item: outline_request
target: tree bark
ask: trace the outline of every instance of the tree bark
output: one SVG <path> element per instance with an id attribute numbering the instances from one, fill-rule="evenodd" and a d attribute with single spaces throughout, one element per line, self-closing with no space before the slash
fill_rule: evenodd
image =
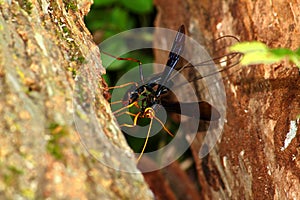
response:
<path id="1" fill-rule="evenodd" d="M 201 199 L 300 199 L 300 187 L 299 120 L 296 120 L 300 112 L 299 89 L 300 81 L 298 69 L 289 62 L 283 62 L 271 65 L 260 65 L 243 67 L 238 71 L 234 69 L 224 72 L 224 82 L 227 100 L 227 122 L 224 127 L 222 137 L 210 154 L 199 161 L 198 156 L 199 146 L 195 142 L 191 147 L 194 154 L 200 188 Z M 205 1 L 156 0 L 158 15 L 156 19 L 156 26 L 170 28 L 175 30 L 184 23 L 190 36 L 198 41 L 215 39 L 223 35 L 228 34 L 239 37 L 241 41 L 259 40 L 271 47 L 285 47 L 296 51 L 300 43 L 300 16 L 299 1 L 280 1 L 276 0 L 270 1 L 255 0 L 225 1 Z M 291 142 L 287 143 L 288 133 L 297 134 L 291 138 Z"/>
<path id="2" fill-rule="evenodd" d="M 0 89 L 1 93 L 0 100 L 0 147 L 0 199 L 152 199 L 153 195 L 146 185 L 142 176 L 136 168 L 135 160 L 109 109 L 109 105 L 103 96 L 103 88 L 100 73 L 104 72 L 100 59 L 100 53 L 82 19 L 90 9 L 91 1 L 85 0 L 71 1 L 12 1 L 6 0 L 0 2 Z M 96 149 L 101 156 L 96 159 L 89 155 L 82 145 L 78 135 L 83 139 L 84 133 L 95 141 Z M 127 169 L 136 173 L 127 173 L 113 168 L 122 164 L 126 164 Z M 126 153 L 127 157 L 118 153 L 117 148 Z M 95 132 L 84 132 L 85 128 Z"/>

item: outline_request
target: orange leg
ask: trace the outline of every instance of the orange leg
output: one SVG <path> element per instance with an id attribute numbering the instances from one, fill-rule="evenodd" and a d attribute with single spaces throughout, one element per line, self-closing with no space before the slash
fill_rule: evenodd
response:
<path id="1" fill-rule="evenodd" d="M 131 116 L 134 116 L 134 122 L 131 126 L 131 124 L 123 124 L 119 126 L 121 127 L 127 127 L 132 128 L 136 126 L 137 124 L 137 120 L 140 114 L 140 111 L 138 114 L 134 114 L 129 112 L 124 112 L 120 114 L 127 114 Z"/>
<path id="2" fill-rule="evenodd" d="M 124 110 L 133 106 L 135 106 L 139 107 L 137 102 L 136 101 L 130 104 L 115 111 L 112 113 L 115 115 L 120 112 Z"/>
<path id="3" fill-rule="evenodd" d="M 130 82 L 117 86 L 108 87 L 109 90 L 114 89 L 122 88 L 127 86 L 131 85 L 135 84 L 134 85 L 138 86 L 139 85 L 135 82 Z"/>
<path id="4" fill-rule="evenodd" d="M 160 123 L 163 128 L 170 136 L 174 137 L 174 135 L 166 128 L 161 120 L 155 116 L 154 115 L 154 119 L 155 119 Z"/>
<path id="5" fill-rule="evenodd" d="M 146 116 L 148 118 L 153 118 L 157 120 L 161 125 L 166 132 L 171 136 L 174 137 L 174 135 L 166 128 L 161 120 L 155 116 L 155 113 L 153 109 L 151 108 L 146 108 L 145 111 L 144 116 Z"/>
<path id="6" fill-rule="evenodd" d="M 119 100 L 121 101 L 110 102 L 111 105 L 120 104 L 118 103 L 123 103 L 123 101 Z"/>
<path id="7" fill-rule="evenodd" d="M 116 116 L 121 116 L 119 115 L 127 114 L 131 116 L 134 116 L 134 119 L 133 124 L 123 124 L 119 126 L 123 127 L 127 127 L 132 128 L 136 126 L 137 125 L 137 121 L 139 117 L 150 118 L 150 122 L 149 127 L 147 134 L 146 139 L 141 152 L 138 158 L 137 157 L 137 161 L 138 163 L 144 153 L 146 147 L 150 136 L 150 132 L 152 127 L 153 121 L 153 119 L 157 120 L 161 125 L 166 132 L 171 136 L 174 137 L 174 135 L 168 130 L 160 119 L 155 116 L 155 113 L 153 109 L 151 108 L 147 108 L 143 114 L 140 112 L 136 114 L 131 113 L 127 111 L 119 113 L 123 108 L 120 108 L 117 113 Z M 128 108 L 138 103 L 136 102 L 135 102 L 124 108 Z"/>
<path id="8" fill-rule="evenodd" d="M 146 147 L 149 139 L 150 133 L 152 127 L 153 121 L 153 119 L 155 119 L 161 124 L 163 128 L 170 136 L 174 137 L 174 136 L 164 125 L 160 119 L 155 116 L 155 113 L 153 109 L 151 108 L 147 108 L 145 111 L 144 116 L 146 116 L 146 117 L 151 119 L 149 126 L 149 127 L 146 138 L 143 148 L 138 158 L 137 157 L 137 161 L 138 163 L 144 153 Z M 136 121 L 139 116 L 142 113 L 138 113 L 135 117 L 134 123 L 136 126 Z"/>
<path id="9" fill-rule="evenodd" d="M 124 114 L 131 115 L 129 116 L 134 116 L 135 118 L 136 114 L 134 114 L 128 111 L 126 111 L 119 113 L 115 114 L 115 117 L 118 117 Z"/>
<path id="10" fill-rule="evenodd" d="M 153 119 L 152 117 L 149 125 L 149 127 L 148 132 L 146 138 L 143 148 L 138 158 L 137 159 L 137 163 L 138 163 L 142 156 L 144 152 L 149 138 L 151 129 L 152 127 Z"/>

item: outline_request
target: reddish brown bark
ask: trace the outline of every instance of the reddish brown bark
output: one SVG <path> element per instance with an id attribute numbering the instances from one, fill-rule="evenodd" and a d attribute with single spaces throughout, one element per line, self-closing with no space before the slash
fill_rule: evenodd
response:
<path id="1" fill-rule="evenodd" d="M 297 127 L 300 121 L 296 122 L 296 117 L 300 112 L 300 92 L 299 88 L 300 82 L 298 70 L 295 66 L 287 62 L 270 65 L 247 66 L 238 71 L 230 70 L 223 73 L 226 78 L 224 82 L 227 98 L 227 119 L 221 140 L 205 159 L 198 160 L 198 154 L 199 144 L 193 144 L 192 149 L 194 154 L 202 198 L 207 199 L 300 199 L 300 182 L 299 127 L 296 136 L 287 147 L 283 148 L 286 137 L 295 121 Z M 231 34 L 239 37 L 241 41 L 259 40 L 271 47 L 285 47 L 294 50 L 300 47 L 300 18 L 299 1 L 288 0 L 284 1 L 243 0 L 239 1 L 203 1 L 155 0 L 158 11 L 156 25 L 176 30 L 179 25 L 185 24 L 189 35 L 199 41 L 203 38 L 210 40 L 224 34 Z"/>

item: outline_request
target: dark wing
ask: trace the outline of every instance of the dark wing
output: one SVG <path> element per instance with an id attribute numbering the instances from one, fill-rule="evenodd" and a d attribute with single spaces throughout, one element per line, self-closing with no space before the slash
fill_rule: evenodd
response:
<path id="1" fill-rule="evenodd" d="M 199 117 L 197 116 L 195 115 L 199 114 L 195 112 L 195 106 L 199 107 L 199 110 L 200 114 L 199 119 L 202 120 L 209 121 L 213 121 L 217 120 L 221 117 L 219 112 L 217 111 L 218 110 L 208 103 L 204 101 L 198 102 L 180 103 L 178 102 L 174 103 L 170 103 L 162 101 L 161 103 L 164 108 L 165 108 L 167 112 L 171 112 L 183 115 L 190 117 Z"/>
<path id="2" fill-rule="evenodd" d="M 174 69 L 180 58 L 180 54 L 182 53 L 184 49 L 185 37 L 185 29 L 184 25 L 181 25 L 180 28 L 179 28 L 174 40 L 173 45 L 169 54 L 169 57 L 166 65 L 167 65 L 162 73 L 161 77 L 161 81 L 159 83 L 160 87 L 158 88 L 157 93 L 156 95 L 159 96 L 162 88 L 165 84 L 169 78 L 171 74 Z"/>

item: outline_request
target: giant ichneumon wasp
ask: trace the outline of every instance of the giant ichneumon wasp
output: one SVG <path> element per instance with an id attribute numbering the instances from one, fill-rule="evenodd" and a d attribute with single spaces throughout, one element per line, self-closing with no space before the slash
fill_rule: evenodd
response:
<path id="1" fill-rule="evenodd" d="M 172 93 L 171 89 L 173 86 L 175 77 L 179 76 L 180 72 L 185 69 L 193 68 L 193 65 L 186 65 L 178 69 L 176 66 L 180 59 L 185 45 L 185 27 L 181 25 L 176 35 L 171 49 L 169 53 L 168 60 L 163 72 L 154 76 L 146 82 L 145 82 L 142 71 L 141 62 L 138 60 L 130 58 L 126 58 L 114 57 L 118 60 L 130 60 L 139 63 L 140 83 L 135 82 L 131 82 L 117 86 L 111 87 L 109 89 L 121 88 L 129 85 L 133 85 L 130 89 L 129 88 L 120 102 L 123 103 L 123 107 L 113 112 L 117 116 L 125 114 L 129 115 L 133 117 L 133 124 L 121 124 L 121 126 L 130 127 L 136 127 L 139 119 L 144 118 L 150 119 L 149 127 L 147 133 L 145 141 L 137 161 L 139 161 L 146 148 L 153 122 L 155 119 L 169 135 L 174 136 L 165 126 L 163 122 L 156 116 L 156 112 L 163 108 L 167 112 L 171 112 L 206 121 L 214 121 L 220 119 L 220 114 L 218 110 L 208 102 L 204 101 L 184 102 L 185 103 L 175 102 L 170 102 L 166 100 L 168 95 Z M 138 113 L 134 113 L 125 110 L 134 107 L 138 108 Z M 208 60 L 203 62 L 197 65 L 200 65 L 208 64 L 219 58 Z M 210 76 L 223 70 L 220 70 L 215 72 L 206 74 L 205 76 Z M 102 51 L 102 53 L 111 55 Z M 236 56 L 236 54 L 232 54 L 232 56 Z M 229 67 L 233 66 L 237 63 L 235 63 Z"/>

